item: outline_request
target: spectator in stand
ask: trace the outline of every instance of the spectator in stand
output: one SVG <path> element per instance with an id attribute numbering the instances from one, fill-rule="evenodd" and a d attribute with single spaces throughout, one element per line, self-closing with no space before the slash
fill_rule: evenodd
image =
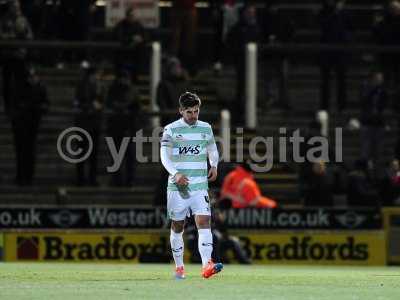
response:
<path id="1" fill-rule="evenodd" d="M 299 164 L 299 181 L 300 195 L 305 196 L 307 192 L 309 184 L 309 180 L 313 175 L 314 171 L 313 170 L 313 162 L 307 158 L 307 154 L 312 147 L 317 146 L 321 146 L 321 144 L 313 145 L 308 143 L 312 138 L 316 137 L 321 136 L 321 124 L 315 120 L 310 122 L 304 132 L 305 142 L 300 144 L 300 157 L 304 157 L 304 161 Z"/>
<path id="2" fill-rule="evenodd" d="M 394 155 L 396 159 L 400 160 L 400 119 L 398 116 L 397 119 L 397 123 L 398 121 L 397 128 L 397 139 L 394 152 Z"/>
<path id="3" fill-rule="evenodd" d="M 76 41 L 86 41 L 89 37 L 89 31 L 90 27 L 91 15 L 92 6 L 95 5 L 96 0 L 60 0 L 59 12 L 60 32 L 60 37 L 65 40 Z"/>
<path id="4" fill-rule="evenodd" d="M 161 112 L 176 110 L 176 104 L 180 96 L 186 91 L 191 90 L 187 72 L 182 66 L 178 58 L 172 57 L 168 57 L 164 63 L 165 67 L 163 71 L 163 78 L 159 84 L 157 90 L 157 102 Z M 165 191 L 169 173 L 162 167 L 160 180 L 156 188 L 155 197 L 153 203 L 157 206 L 165 206 L 167 202 Z M 161 122 L 162 126 L 166 125 L 177 119 L 176 116 L 161 116 Z"/>
<path id="5" fill-rule="evenodd" d="M 137 129 L 138 118 L 141 110 L 138 93 L 131 80 L 129 73 L 125 70 L 118 70 L 116 76 L 109 89 L 107 97 L 107 107 L 110 111 L 110 115 L 108 119 L 108 134 L 112 138 L 117 149 L 120 149 L 124 137 L 134 137 Z M 114 186 L 132 186 L 134 179 L 136 164 L 134 149 L 134 145 L 130 138 L 125 155 L 120 168 L 113 175 L 111 184 Z"/>
<path id="6" fill-rule="evenodd" d="M 213 15 L 214 37 L 214 44 L 215 48 L 214 57 L 214 71 L 218 73 L 222 70 L 222 64 L 224 59 L 226 59 L 225 55 L 226 51 L 226 44 L 227 36 L 232 27 L 238 22 L 241 8 L 244 6 L 243 1 L 231 0 L 216 0 L 210 2 L 212 9 Z"/>
<path id="7" fill-rule="evenodd" d="M 239 21 L 235 24 L 229 33 L 227 39 L 227 43 L 233 54 L 236 72 L 236 92 L 235 101 L 232 103 L 231 108 L 233 122 L 239 125 L 244 123 L 245 101 L 244 97 L 245 87 L 245 63 L 246 45 L 251 42 L 258 43 L 261 39 L 261 30 L 257 21 L 256 12 L 257 14 L 256 8 L 252 3 L 244 7 L 241 12 Z"/>
<path id="8" fill-rule="evenodd" d="M 295 27 L 293 21 L 287 18 L 286 16 L 279 14 L 279 11 L 271 7 L 273 0 L 267 1 L 262 20 L 262 27 L 264 39 L 267 44 L 287 43 L 292 41 L 295 33 Z M 269 57 L 267 66 L 272 66 L 275 71 L 272 76 L 278 78 L 278 98 L 276 101 L 272 101 L 272 105 L 285 110 L 290 110 L 290 102 L 289 89 L 287 84 L 289 73 L 289 61 L 287 56 L 283 55 L 273 55 Z M 272 95 L 271 88 L 271 84 L 272 78 L 267 81 L 267 95 Z"/>
<path id="9" fill-rule="evenodd" d="M 239 166 L 238 166 L 225 177 L 223 183 L 221 190 L 220 196 L 220 200 L 227 199 L 231 200 L 232 206 L 234 208 L 245 208 L 249 207 L 266 208 L 276 208 L 277 204 L 275 200 L 269 198 L 262 195 L 260 189 L 253 176 L 250 162 L 247 162 Z"/>
<path id="10" fill-rule="evenodd" d="M 114 29 L 114 36 L 115 40 L 119 41 L 124 48 L 120 51 L 117 52 L 117 56 L 115 61 L 117 69 L 123 69 L 128 70 L 131 74 L 131 80 L 136 83 L 138 74 L 144 70 L 144 63 L 146 60 L 146 44 L 148 40 L 146 29 L 144 27 L 137 19 L 135 9 L 131 7 L 127 9 L 125 18 L 118 23 L 116 25 Z"/>
<path id="11" fill-rule="evenodd" d="M 26 186 L 32 185 L 35 172 L 36 148 L 36 140 L 42 116 L 48 111 L 49 105 L 46 86 L 41 81 L 34 68 L 29 68 L 24 80 L 19 84 L 19 89 L 15 91 L 15 99 L 11 106 L 11 116 L 16 154 L 16 166 L 17 172 L 15 181 L 17 185 Z"/>
<path id="12" fill-rule="evenodd" d="M 388 2 L 385 9 L 385 14 L 383 19 L 377 21 L 374 27 L 374 31 L 377 43 L 383 46 L 400 46 L 400 1 L 397 0 Z M 383 54 L 380 59 L 381 65 L 383 69 L 387 85 L 392 93 L 396 94 L 400 92 L 398 88 L 400 80 L 400 59 L 398 54 Z"/>
<path id="13" fill-rule="evenodd" d="M 387 105 L 388 100 L 387 97 L 387 93 L 384 84 L 384 79 L 383 74 L 379 71 L 375 71 L 370 73 L 367 81 L 363 85 L 361 91 L 361 97 L 360 101 L 361 105 L 361 147 L 362 151 L 361 158 L 367 161 L 369 165 L 375 169 L 379 174 L 379 163 L 383 153 L 385 130 L 385 122 L 384 111 Z"/>
<path id="14" fill-rule="evenodd" d="M 48 0 L 20 0 L 20 5 L 22 13 L 26 18 L 31 27 L 34 37 L 39 40 L 48 39 L 60 39 L 59 31 L 60 29 L 59 22 L 60 24 L 60 14 L 59 10 L 60 0 L 46 1 Z M 40 57 L 45 57 L 45 62 L 48 63 L 50 58 L 47 56 L 47 52 L 43 53 L 46 49 L 42 48 L 44 49 L 40 49 Z M 0 17 L 1 19 L 1 14 L 4 4 L 15 0 L 0 0 Z M 54 49 L 47 50 L 50 53 L 54 53 Z"/>
<path id="15" fill-rule="evenodd" d="M 172 8 L 170 17 L 172 29 L 172 38 L 170 48 L 171 54 L 177 57 L 179 57 L 182 62 L 184 67 L 188 70 L 191 75 L 195 75 L 197 70 L 195 57 L 196 55 L 195 51 L 196 47 L 197 29 L 197 17 L 196 0 L 172 0 Z"/>
<path id="16" fill-rule="evenodd" d="M 335 53 L 327 53 L 320 56 L 321 83 L 320 94 L 320 108 L 324 110 L 329 110 L 329 105 L 331 93 L 331 75 L 332 71 L 336 73 L 337 91 L 337 106 L 339 112 L 346 108 L 347 98 L 347 93 L 346 78 L 347 68 L 346 55 Z M 325 0 L 322 8 L 319 14 L 319 18 L 321 31 L 321 44 L 343 45 L 348 44 L 350 40 L 350 26 L 343 10 L 344 2 L 343 0 Z"/>
<path id="17" fill-rule="evenodd" d="M 9 112 L 10 108 L 13 104 L 10 102 L 14 101 L 13 94 L 20 89 L 20 86 L 26 84 L 27 60 L 27 50 L 23 48 L 16 49 L 3 49 L 0 51 L 0 55 L 2 67 L 3 89 L 4 109 L 7 115 Z M 10 0 L 4 4 L 5 13 L 0 20 L 0 40 L 4 41 L 21 40 L 29 40 L 33 39 L 33 34 L 30 25 L 25 17 L 22 13 L 20 8 L 19 1 Z"/>
<path id="18" fill-rule="evenodd" d="M 190 89 L 190 85 L 189 76 L 186 70 L 182 66 L 178 58 L 174 57 L 170 57 L 166 59 L 166 66 L 164 71 L 163 78 L 160 82 L 157 89 L 157 102 L 159 106 L 161 111 L 170 110 L 176 110 L 176 103 L 179 96 Z M 170 123 L 177 118 L 168 116 L 162 116 L 162 126 Z"/>
<path id="19" fill-rule="evenodd" d="M 74 105 L 77 112 L 75 118 L 75 125 L 82 128 L 88 132 L 93 142 L 93 147 L 90 155 L 88 159 L 77 164 L 77 186 L 83 186 L 88 185 L 93 186 L 97 186 L 97 163 L 99 140 L 101 132 L 102 118 L 102 114 L 105 95 L 104 89 L 100 80 L 101 78 L 101 71 L 99 71 L 94 67 L 90 67 L 83 70 L 83 75 L 76 88 Z M 80 142 L 80 147 L 84 151 L 81 153 L 86 153 L 89 146 L 89 142 L 85 139 Z M 88 166 L 88 172 L 85 170 Z"/>
<path id="20" fill-rule="evenodd" d="M 368 171 L 368 163 L 364 160 L 357 160 L 355 163 L 354 170 L 350 172 L 348 177 L 347 198 L 347 204 L 350 206 L 359 206 L 378 207 L 380 204 L 380 198 L 378 192 L 372 179 Z"/>
<path id="21" fill-rule="evenodd" d="M 61 0 L 58 9 L 58 18 L 57 23 L 59 26 L 59 38 L 66 41 L 87 41 L 89 38 L 89 34 L 91 19 L 91 12 L 95 4 L 96 0 Z M 68 58 L 73 60 L 77 59 L 83 62 L 87 62 L 88 53 L 82 52 L 76 54 L 70 54 Z M 64 68 L 63 62 L 59 62 L 57 66 L 59 68 Z M 64 60 L 68 57 L 65 52 L 61 55 Z"/>
<path id="22" fill-rule="evenodd" d="M 30 1 L 21 1 L 21 9 L 23 13 L 26 17 L 29 23 L 31 24 L 32 30 L 36 38 L 43 38 L 42 31 L 44 30 L 45 22 L 46 4 L 46 0 L 32 0 Z"/>
<path id="23" fill-rule="evenodd" d="M 389 206 L 400 205 L 400 165 L 398 159 L 393 159 L 390 163 L 388 168 L 386 169 L 385 176 L 382 182 L 381 189 L 381 194 L 384 206 Z"/>
<path id="24" fill-rule="evenodd" d="M 305 191 L 305 206 L 322 207 L 331 207 L 333 204 L 333 179 L 330 175 L 327 170 L 326 163 L 323 161 L 312 163 L 312 174 L 307 180 L 308 183 L 307 188 Z"/>

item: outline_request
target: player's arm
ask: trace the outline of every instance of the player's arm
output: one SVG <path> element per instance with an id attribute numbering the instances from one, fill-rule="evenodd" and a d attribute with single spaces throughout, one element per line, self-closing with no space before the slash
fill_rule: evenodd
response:
<path id="1" fill-rule="evenodd" d="M 188 180 L 186 176 L 178 172 L 178 171 L 175 167 L 171 159 L 172 155 L 172 136 L 170 131 L 167 127 L 164 131 L 161 141 L 160 151 L 160 155 L 162 164 L 171 176 L 172 175 L 175 181 L 178 185 L 186 185 L 188 184 Z"/>
<path id="2" fill-rule="evenodd" d="M 211 167 L 208 173 L 208 178 L 211 182 L 216 180 L 217 176 L 217 170 L 219 159 L 219 155 L 217 147 L 215 141 L 214 136 L 212 130 L 211 132 L 211 136 L 209 142 L 208 140 L 207 149 L 208 157 L 210 164 Z"/>

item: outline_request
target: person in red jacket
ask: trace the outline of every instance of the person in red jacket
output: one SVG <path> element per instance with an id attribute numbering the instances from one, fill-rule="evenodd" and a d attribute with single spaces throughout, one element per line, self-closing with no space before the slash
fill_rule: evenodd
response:
<path id="1" fill-rule="evenodd" d="M 254 179 L 250 166 L 247 162 L 242 165 L 237 167 L 232 171 L 224 178 L 223 185 L 221 191 L 220 199 L 230 199 L 232 204 L 232 208 L 245 208 L 249 207 L 268 208 L 276 208 L 277 204 L 275 200 L 264 196 L 262 196 L 260 189 L 258 185 Z"/>

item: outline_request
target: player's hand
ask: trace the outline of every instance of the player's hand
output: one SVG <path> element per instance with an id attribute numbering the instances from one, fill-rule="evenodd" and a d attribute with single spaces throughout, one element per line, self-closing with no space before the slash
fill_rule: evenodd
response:
<path id="1" fill-rule="evenodd" d="M 216 180 L 217 178 L 217 168 L 215 167 L 211 167 L 208 173 L 208 181 L 212 182 Z"/>
<path id="2" fill-rule="evenodd" d="M 188 185 L 188 178 L 184 175 L 180 173 L 176 173 L 174 177 L 176 184 L 181 185 L 179 186 L 184 186 Z"/>

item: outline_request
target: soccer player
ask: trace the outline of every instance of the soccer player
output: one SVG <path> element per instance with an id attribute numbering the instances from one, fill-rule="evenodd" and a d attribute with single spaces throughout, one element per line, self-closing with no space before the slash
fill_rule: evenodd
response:
<path id="1" fill-rule="evenodd" d="M 165 126 L 161 142 L 161 162 L 169 174 L 167 193 L 167 208 L 169 217 L 172 220 L 170 238 L 172 253 L 176 266 L 175 279 L 185 279 L 183 258 L 184 250 L 183 233 L 186 217 L 190 211 L 193 213 L 198 231 L 198 248 L 202 261 L 202 277 L 208 278 L 221 271 L 224 266 L 220 263 L 214 263 L 211 259 L 213 243 L 210 223 L 211 219 L 210 204 L 208 194 L 208 181 L 215 181 L 217 177 L 217 168 L 219 157 L 211 126 L 207 123 L 198 120 L 201 103 L 200 99 L 195 93 L 186 92 L 179 97 L 179 111 L 182 118 Z M 208 172 L 207 159 L 209 159 L 210 167 Z"/>

